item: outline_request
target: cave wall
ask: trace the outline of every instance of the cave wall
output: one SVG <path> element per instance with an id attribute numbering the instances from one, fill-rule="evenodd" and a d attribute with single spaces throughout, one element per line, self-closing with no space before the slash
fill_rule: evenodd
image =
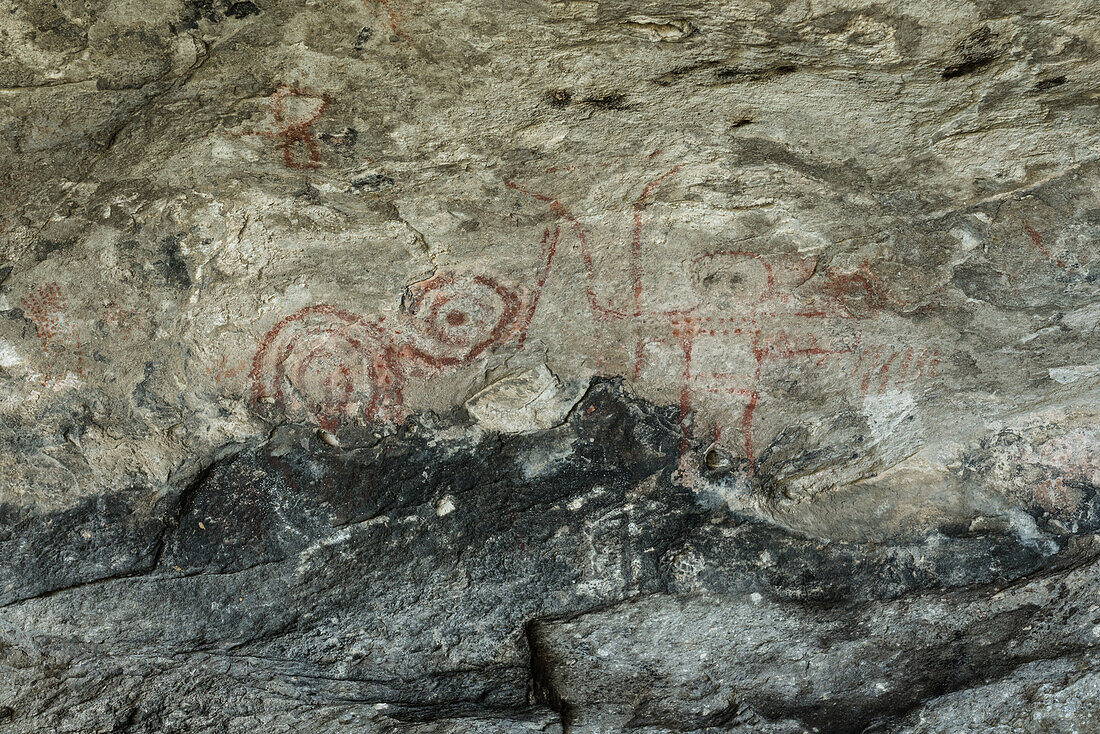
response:
<path id="1" fill-rule="evenodd" d="M 15 732 L 625 732 L 1094 731 L 1100 729 L 1096 534 L 1100 527 L 1100 9 L 1095 2 L 783 0 L 428 2 L 424 0 L 0 0 L 0 550 L 0 726 Z"/>

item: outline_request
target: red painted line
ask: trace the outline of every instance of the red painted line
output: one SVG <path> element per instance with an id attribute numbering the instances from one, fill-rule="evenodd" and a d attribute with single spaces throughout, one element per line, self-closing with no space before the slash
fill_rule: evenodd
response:
<path id="1" fill-rule="evenodd" d="M 643 287 L 642 281 L 641 264 L 642 247 L 641 243 L 642 223 L 642 213 L 645 203 L 652 191 L 666 179 L 677 172 L 684 164 L 678 164 L 645 185 L 641 195 L 634 205 L 633 212 L 633 223 L 631 255 L 631 278 L 633 287 L 634 317 L 642 315 L 641 302 Z"/>
<path id="2" fill-rule="evenodd" d="M 1024 219 L 1022 222 L 1024 231 L 1030 239 L 1033 246 L 1047 259 L 1062 269 L 1066 269 L 1067 267 L 1064 261 L 1054 257 L 1047 247 L 1044 245 L 1042 236 L 1030 226 L 1028 220 Z"/>
<path id="3" fill-rule="evenodd" d="M 529 196 L 539 201 L 549 204 L 551 212 L 569 222 L 578 240 L 586 274 L 586 296 L 591 313 L 597 321 L 625 318 L 626 314 L 603 306 L 599 303 L 594 288 L 595 270 L 591 253 L 588 244 L 587 235 L 581 223 L 557 200 L 545 195 L 530 191 L 509 180 L 503 181 L 507 187 Z"/>
<path id="4" fill-rule="evenodd" d="M 680 423 L 682 436 L 681 443 L 681 460 L 685 457 L 688 451 L 691 433 L 686 421 L 691 409 L 692 402 L 691 375 L 693 340 L 691 334 L 684 334 L 681 339 L 681 346 L 684 359 L 682 375 L 680 398 Z"/>
<path id="5" fill-rule="evenodd" d="M 548 227 L 544 232 L 540 245 L 543 253 L 543 265 L 535 286 L 528 311 L 520 326 L 520 334 L 517 348 L 522 349 L 526 341 L 530 324 L 533 319 L 545 285 L 548 279 L 556 252 L 560 232 L 560 228 L 555 228 L 552 236 Z"/>
<path id="6" fill-rule="evenodd" d="M 372 3 L 382 9 L 386 16 L 388 25 L 395 35 L 406 41 L 411 42 L 411 38 L 403 29 L 401 25 L 404 20 L 403 15 L 394 9 L 391 5 L 389 0 L 363 0 L 365 5 Z"/>
<path id="7" fill-rule="evenodd" d="M 752 432 L 752 423 L 753 415 L 758 403 L 759 397 L 759 393 L 754 390 L 751 395 L 742 417 L 742 423 L 741 428 L 744 446 L 749 472 L 754 474 L 755 468 L 755 459 Z"/>
<path id="8" fill-rule="evenodd" d="M 632 379 L 636 380 L 640 378 L 640 373 L 644 363 L 644 343 L 642 339 L 638 339 L 635 344 L 634 357 L 634 361 L 632 371 Z"/>

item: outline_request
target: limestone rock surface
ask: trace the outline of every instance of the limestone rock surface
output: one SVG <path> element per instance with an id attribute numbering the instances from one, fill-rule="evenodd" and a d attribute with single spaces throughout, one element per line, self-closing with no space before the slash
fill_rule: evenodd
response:
<path id="1" fill-rule="evenodd" d="M 16 732 L 1091 732 L 1100 729 L 1100 332 L 1100 6 L 1092 0 L 677 0 L 439 0 L 0 0 L 0 702 L 0 729 Z"/>

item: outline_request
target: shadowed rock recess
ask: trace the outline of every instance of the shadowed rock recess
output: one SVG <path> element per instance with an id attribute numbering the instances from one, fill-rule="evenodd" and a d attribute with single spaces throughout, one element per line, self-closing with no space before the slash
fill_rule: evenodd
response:
<path id="1" fill-rule="evenodd" d="M 1090 0 L 557 0 L 0 0 L 0 732 L 517 734 L 1100 732 L 1100 5 Z"/>

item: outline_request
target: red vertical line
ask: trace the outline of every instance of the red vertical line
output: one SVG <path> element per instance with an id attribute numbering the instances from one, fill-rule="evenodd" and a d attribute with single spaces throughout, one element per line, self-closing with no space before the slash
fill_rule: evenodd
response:
<path id="1" fill-rule="evenodd" d="M 536 285 L 529 309 L 524 321 L 518 344 L 519 349 L 523 348 L 528 334 L 528 330 L 535 314 L 544 286 L 548 279 L 555 254 L 559 236 L 560 228 L 556 227 L 551 237 L 549 228 L 545 229 L 540 245 L 542 249 L 544 260 L 542 270 L 537 280 Z"/>
<path id="2" fill-rule="evenodd" d="M 930 379 L 936 378 L 936 367 L 941 361 L 939 358 L 940 354 L 937 349 L 932 351 L 933 355 L 929 362 L 929 370 L 928 375 Z"/>
<path id="3" fill-rule="evenodd" d="M 863 375 L 861 382 L 861 395 L 867 395 L 869 390 L 872 377 L 875 370 L 873 365 L 877 360 L 883 347 L 879 346 L 874 348 L 871 359 L 872 364 Z M 861 352 L 859 363 L 857 367 L 857 374 L 862 365 L 864 356 L 866 352 Z"/>
<path id="4" fill-rule="evenodd" d="M 741 430 L 746 457 L 748 464 L 748 470 L 751 475 L 755 472 L 755 456 L 752 433 L 752 425 L 753 415 L 759 400 L 759 384 L 761 376 L 764 353 L 759 346 L 760 331 L 756 330 L 753 335 L 753 351 L 757 364 L 753 380 L 753 388 L 742 416 Z"/>
<path id="5" fill-rule="evenodd" d="M 748 469 L 750 474 L 755 472 L 755 460 L 752 433 L 752 425 L 753 415 L 758 403 L 759 397 L 759 392 L 755 389 L 751 395 L 748 403 L 743 413 L 741 429 L 746 456 L 748 463 Z M 759 367 L 756 377 L 759 380 Z"/>
<path id="6" fill-rule="evenodd" d="M 757 302 L 763 303 L 770 298 L 775 291 L 775 278 L 772 266 L 761 257 L 756 257 L 757 261 L 763 266 L 766 276 L 766 291 L 762 293 Z"/>
<path id="7" fill-rule="evenodd" d="M 504 183 L 507 187 L 525 194 L 539 201 L 550 204 L 551 212 L 569 222 L 577 237 L 586 271 L 586 296 L 590 310 L 596 320 L 606 317 L 620 318 L 624 315 L 599 305 L 594 288 L 595 273 L 592 256 L 588 246 L 587 237 L 583 227 L 579 221 L 569 213 L 559 201 L 547 196 L 526 190 L 514 182 L 506 179 Z"/>
<path id="8" fill-rule="evenodd" d="M 889 385 L 889 374 L 890 366 L 897 357 L 900 352 L 894 351 L 879 370 L 880 379 L 878 389 L 879 392 L 885 392 Z"/>
<path id="9" fill-rule="evenodd" d="M 638 338 L 635 345 L 634 361 L 632 373 L 632 380 L 639 380 L 641 370 L 644 362 L 644 343 L 642 339 Z"/>
<path id="10" fill-rule="evenodd" d="M 901 384 L 905 380 L 915 352 L 911 346 L 904 353 L 903 357 L 896 374 L 897 378 L 897 384 Z"/>
<path id="11" fill-rule="evenodd" d="M 691 369 L 694 333 L 691 329 L 686 329 L 680 333 L 681 346 L 683 353 L 684 361 L 682 375 L 680 402 L 680 422 L 682 435 L 681 446 L 681 460 L 685 457 L 689 447 L 690 431 L 686 422 L 692 406 L 692 394 L 691 385 L 692 373 Z"/>
<path id="12" fill-rule="evenodd" d="M 554 213 L 567 219 L 570 223 L 579 242 L 581 254 L 586 273 L 586 283 L 585 290 L 590 310 L 597 319 L 608 314 L 609 309 L 602 308 L 598 302 L 594 284 L 595 280 L 595 270 L 592 255 L 588 245 L 586 232 L 580 222 L 565 210 L 563 206 L 555 201 L 550 208 Z"/>
<path id="13" fill-rule="evenodd" d="M 1043 242 L 1042 236 L 1030 226 L 1028 220 L 1023 219 L 1023 229 L 1030 239 L 1034 247 L 1049 260 L 1053 262 L 1060 268 L 1065 269 L 1065 264 L 1061 259 L 1055 258 Z"/>
<path id="14" fill-rule="evenodd" d="M 631 258 L 631 275 L 633 286 L 634 316 L 641 316 L 642 277 L 641 270 L 641 257 L 642 249 L 641 245 L 642 213 L 646 200 L 655 188 L 661 184 L 665 179 L 678 171 L 684 164 L 678 164 L 644 186 L 642 194 L 634 204 Z"/>

